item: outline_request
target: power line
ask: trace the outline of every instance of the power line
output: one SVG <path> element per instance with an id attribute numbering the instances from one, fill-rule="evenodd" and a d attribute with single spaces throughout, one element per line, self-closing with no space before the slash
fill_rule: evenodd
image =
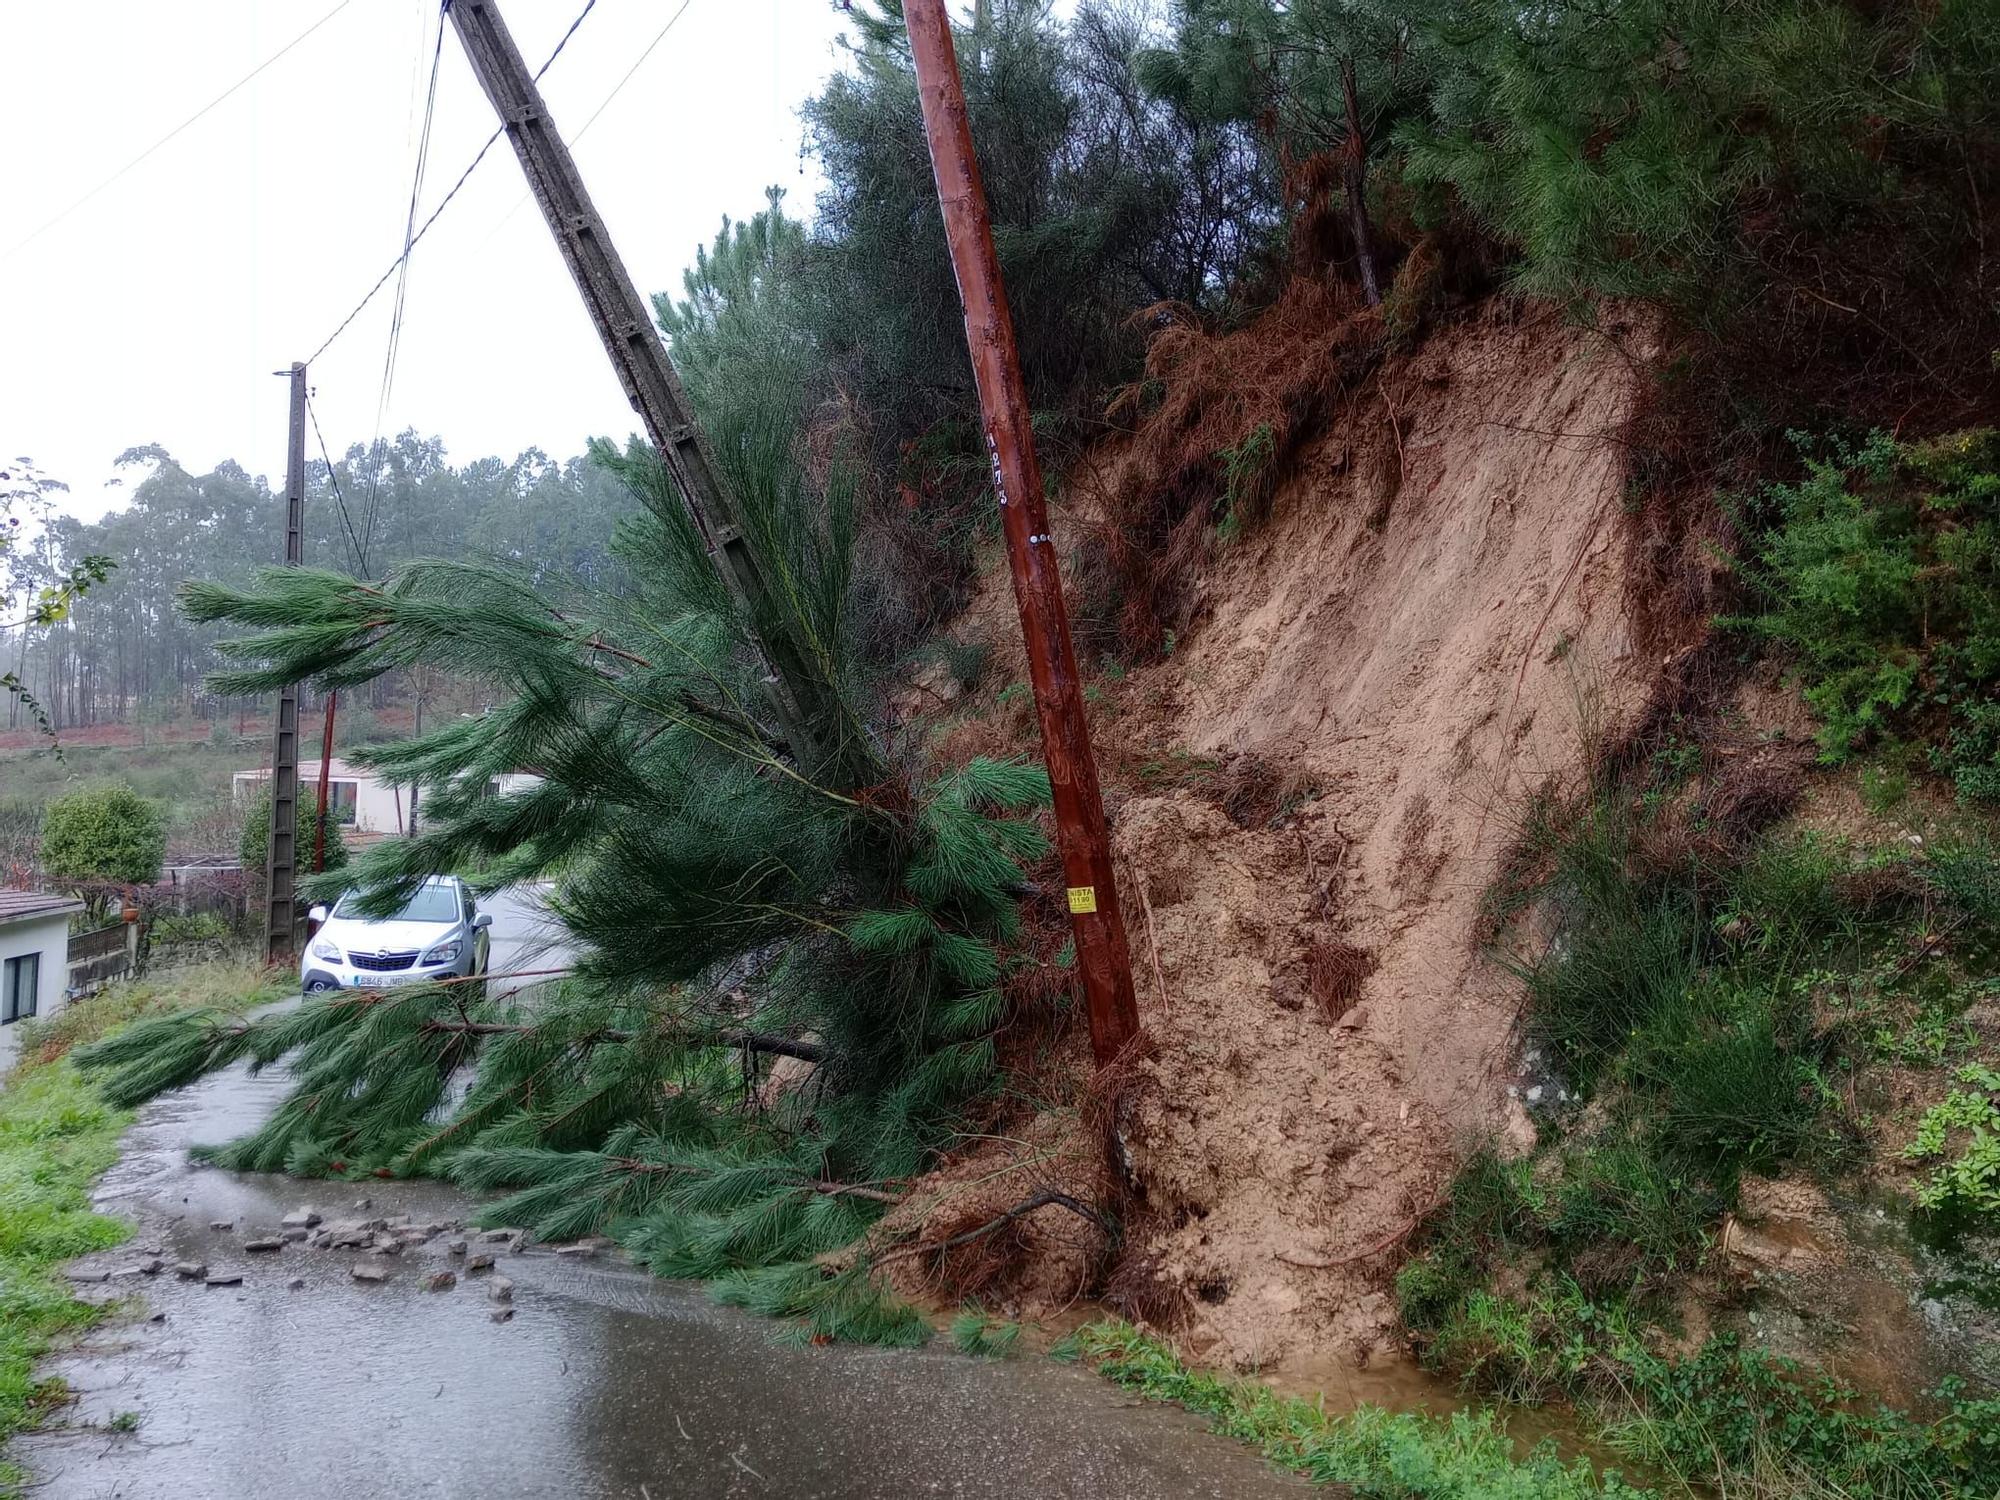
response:
<path id="1" fill-rule="evenodd" d="M 290 52 L 351 4 L 353 0 L 339 0 L 334 6 L 304 31 L 262 62 L 61 211 L 0 254 L 0 259 L 9 258 L 92 201 L 106 189 L 149 158 Z"/>
<path id="2" fill-rule="evenodd" d="M 344 495 L 317 418 L 317 413 L 308 391 L 306 405 L 342 520 L 356 564 L 356 575 L 363 578 L 367 575 L 366 554 L 360 542 L 344 499 Z"/>
<path id="3" fill-rule="evenodd" d="M 404 251 L 389 266 L 357 304 L 340 322 L 306 363 L 316 361 L 353 322 L 394 275 L 485 158 L 491 148 L 505 132 L 505 124 L 495 129 L 436 207 L 412 236 L 408 238 Z M 534 76 L 537 83 L 554 63 L 598 1 L 586 0 L 584 6 Z"/>
<path id="4" fill-rule="evenodd" d="M 410 255 L 433 131 L 443 38 L 449 0 L 445 0 L 438 13 L 437 31 L 407 211 L 404 249 L 399 261 L 399 272 L 379 391 L 374 433 L 369 449 L 371 461 L 369 494 L 362 534 L 362 554 L 372 539 L 379 499 L 380 466 L 375 456 L 392 389 L 406 305 Z"/>
<path id="5" fill-rule="evenodd" d="M 682 4 L 661 30 L 640 54 L 633 64 L 588 118 L 569 138 L 572 145 L 590 128 L 644 64 L 691 5 L 693 0 L 682 0 Z"/>

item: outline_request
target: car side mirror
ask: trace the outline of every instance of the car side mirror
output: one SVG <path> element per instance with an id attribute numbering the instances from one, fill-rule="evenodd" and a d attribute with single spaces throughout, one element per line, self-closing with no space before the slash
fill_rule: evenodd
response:
<path id="1" fill-rule="evenodd" d="M 325 922 L 330 914 L 327 906 L 321 904 L 311 907 L 308 913 L 309 920 L 317 924 Z"/>
<path id="2" fill-rule="evenodd" d="M 480 913 L 474 919 L 472 925 L 474 929 L 490 928 L 492 921 L 491 915 L 487 913 Z"/>

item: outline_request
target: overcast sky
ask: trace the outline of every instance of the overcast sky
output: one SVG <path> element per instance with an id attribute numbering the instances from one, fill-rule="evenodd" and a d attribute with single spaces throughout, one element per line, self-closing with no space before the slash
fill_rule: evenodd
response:
<path id="1" fill-rule="evenodd" d="M 0 137 L 11 143 L 0 155 L 0 457 L 26 456 L 73 487 L 69 509 L 93 517 L 122 493 L 106 486 L 122 449 L 157 442 L 198 473 L 227 458 L 282 480 L 286 383 L 269 373 L 311 354 L 401 248 L 422 99 L 438 25 L 437 0 L 354 0 L 269 70 L 74 213 L 11 254 L 17 243 L 332 9 L 336 0 L 107 0 L 87 5 L 0 0 Z M 542 83 L 556 125 L 570 135 L 582 173 L 641 292 L 679 288 L 681 269 L 726 213 L 742 218 L 760 207 L 765 184 L 785 185 L 793 212 L 808 213 L 818 178 L 801 156 L 798 106 L 839 63 L 836 0 L 696 0 L 580 142 L 573 135 L 679 7 L 681 0 L 600 0 Z M 399 363 L 385 429 L 442 434 L 457 461 L 535 447 L 567 457 L 591 435 L 638 428 L 503 140 L 414 253 Z M 333 453 L 373 436 L 393 284 L 311 369 L 317 410 Z M 424 213 L 450 186 L 496 122 L 450 30 L 445 34 Z M 582 0 L 505 0 L 506 19 L 531 67 L 538 66 L 582 7 Z"/>

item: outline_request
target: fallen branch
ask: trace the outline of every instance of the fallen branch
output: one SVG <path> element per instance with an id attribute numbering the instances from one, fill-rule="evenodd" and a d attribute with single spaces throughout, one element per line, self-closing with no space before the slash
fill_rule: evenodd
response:
<path id="1" fill-rule="evenodd" d="M 786 1056 L 813 1063 L 824 1062 L 825 1049 L 818 1044 L 768 1034 L 743 1031 L 727 1031 L 708 1036 L 692 1036 L 684 1038 L 694 1045 L 712 1045 L 766 1054 Z M 425 1023 L 421 1029 L 433 1033 L 481 1035 L 525 1034 L 540 1029 L 527 1024 L 513 1023 L 433 1020 Z M 625 1043 L 640 1039 L 648 1033 L 617 1029 L 601 1029 L 579 1035 L 579 1041 Z"/>
<path id="2" fill-rule="evenodd" d="M 875 1258 L 873 1264 L 878 1267 L 899 1259 L 922 1253 L 944 1254 L 985 1237 L 1015 1221 L 1048 1206 L 1062 1207 L 1091 1223 L 1109 1235 L 1114 1233 L 1114 1227 L 1108 1218 L 1098 1210 L 1070 1195 L 1054 1189 L 1046 1189 L 1033 1194 L 982 1225 L 935 1243 L 916 1241 L 894 1248 Z"/>

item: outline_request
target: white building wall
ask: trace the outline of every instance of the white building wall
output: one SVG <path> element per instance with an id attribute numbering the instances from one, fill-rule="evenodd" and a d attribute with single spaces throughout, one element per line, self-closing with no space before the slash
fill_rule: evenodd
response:
<path id="1" fill-rule="evenodd" d="M 46 1019 L 58 1013 L 64 1005 L 68 963 L 68 913 L 0 923 L 0 972 L 4 972 L 4 960 L 30 953 L 40 953 L 37 1019 Z M 0 1024 L 0 1075 L 13 1065 L 19 1050 L 20 1023 Z"/>

